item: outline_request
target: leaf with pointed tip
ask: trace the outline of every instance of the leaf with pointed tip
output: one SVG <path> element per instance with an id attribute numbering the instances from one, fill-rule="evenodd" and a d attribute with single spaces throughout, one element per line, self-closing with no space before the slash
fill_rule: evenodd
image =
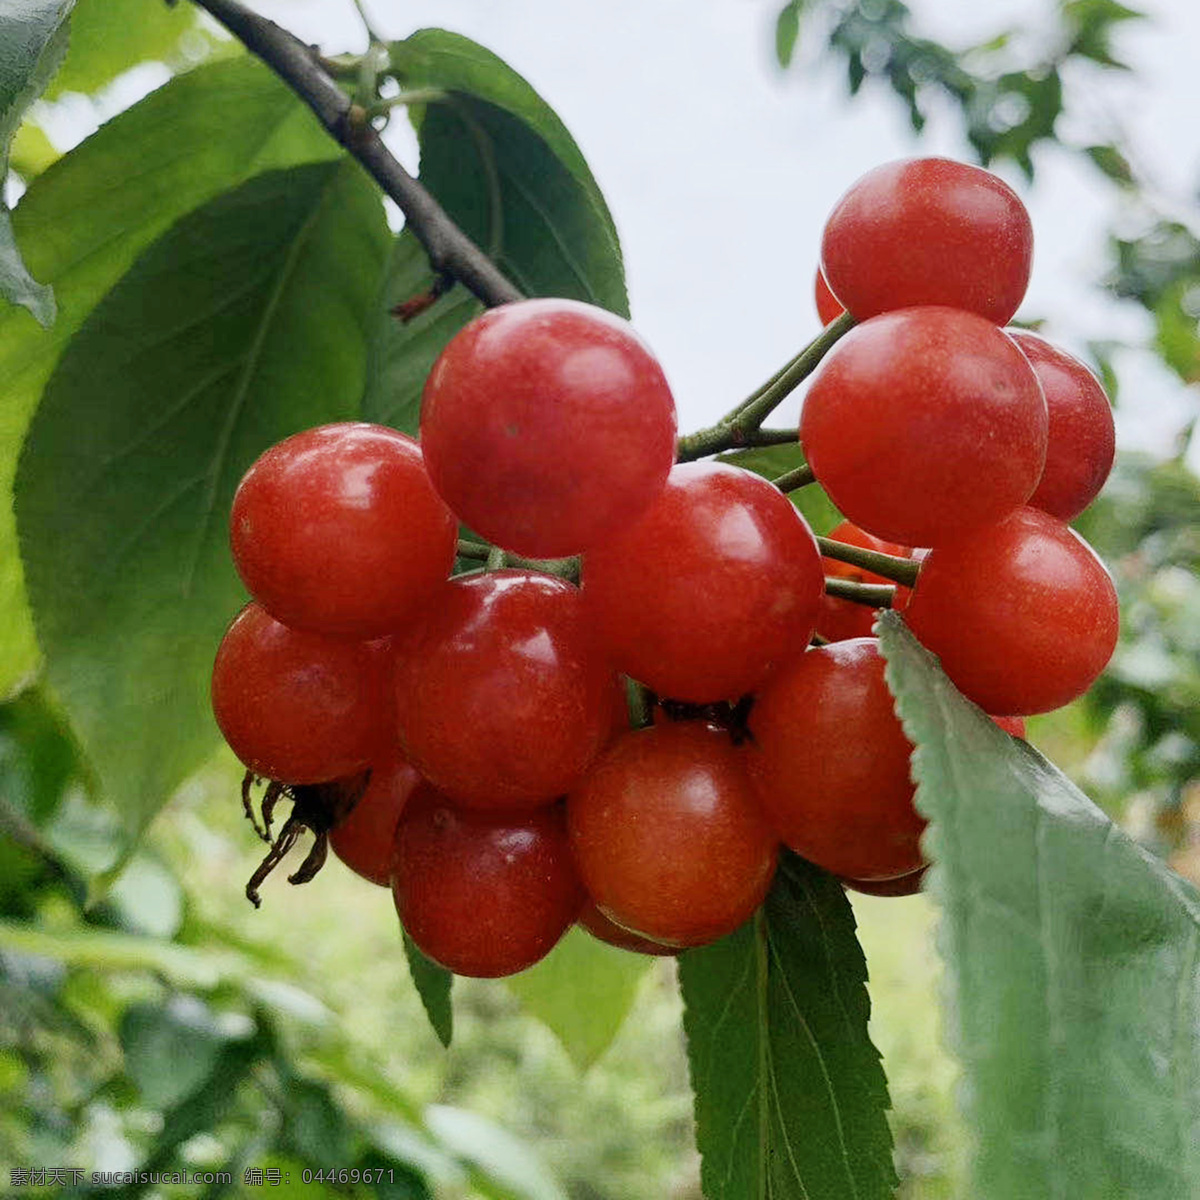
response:
<path id="1" fill-rule="evenodd" d="M 866 1032 L 870 1006 L 865 986 L 866 967 L 849 903 L 837 879 L 786 852 L 763 910 L 740 930 L 710 946 L 680 956 L 680 978 L 685 1006 L 684 1023 L 696 1108 L 697 1141 L 702 1157 L 702 1182 L 707 1200 L 739 1200 L 766 1195 L 776 1200 L 885 1200 L 896 1183 L 887 1121 L 888 1093 L 879 1055 Z"/>
<path id="2" fill-rule="evenodd" d="M 414 943 L 407 932 L 402 931 L 403 944 L 411 976 L 433 1030 L 444 1047 L 449 1047 L 453 1033 L 453 1014 L 451 1002 L 453 973 L 429 959 Z"/>
<path id="3" fill-rule="evenodd" d="M 585 1071 L 612 1043 L 632 1005 L 638 988 L 653 959 L 607 945 L 574 926 L 544 960 L 529 969 L 507 979 L 506 984 L 521 1002 L 524 1009 L 552 1030 L 578 1068 Z"/>
<path id="4" fill-rule="evenodd" d="M 913 760 L 919 810 L 932 822 L 925 841 L 935 863 L 925 886 L 941 910 L 940 940 L 949 991 L 946 1016 L 964 1073 L 963 1099 L 974 1134 L 973 1195 L 995 1200 L 1024 1200 L 1028 1197 L 1136 1197 L 1140 1200 L 1166 1200 L 1195 1195 L 1200 1184 L 1200 894 L 1129 838 L 1030 745 L 1007 736 L 956 690 L 895 614 L 884 613 L 878 627 L 899 717 L 916 749 Z"/>
<path id="5" fill-rule="evenodd" d="M 20 446 L 39 398 L 60 354 L 98 301 L 129 268 L 138 254 L 183 214 L 260 172 L 301 162 L 333 159 L 341 152 L 303 104 L 259 62 L 242 57 L 199 68 L 166 85 L 108 123 L 35 179 L 13 212 L 13 226 L 33 274 L 54 287 L 59 313 L 53 329 L 44 333 L 21 310 L 0 308 L 0 494 L 10 494 Z M 0 503 L 0 696 L 36 666 L 38 657 L 18 553 L 11 503 Z"/>
<path id="6" fill-rule="evenodd" d="M 775 48 L 777 61 L 781 67 L 787 68 L 792 61 L 800 30 L 801 6 L 800 0 L 791 0 L 779 13 L 776 21 L 775 34 Z"/>
<path id="7" fill-rule="evenodd" d="M 298 429 L 358 414 L 369 306 L 376 293 L 387 233 L 377 191 L 357 165 L 345 159 L 265 174 L 187 215 L 147 251 L 100 304 L 68 347 L 43 397 L 22 454 L 16 490 L 18 524 L 29 590 L 50 678 L 107 796 L 134 837 L 218 741 L 208 697 L 212 658 L 224 627 L 245 598 L 227 550 L 227 524 L 232 495 L 243 472 L 265 448 Z"/>

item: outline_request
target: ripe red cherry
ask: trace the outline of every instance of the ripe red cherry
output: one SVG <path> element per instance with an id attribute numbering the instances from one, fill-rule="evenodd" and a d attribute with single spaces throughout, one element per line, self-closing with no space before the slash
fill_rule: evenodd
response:
<path id="1" fill-rule="evenodd" d="M 765 480 L 746 471 L 716 463 L 692 463 L 674 468 L 661 495 L 638 521 L 584 558 L 582 586 L 587 611 L 618 669 L 667 697 L 701 704 L 734 698 L 753 689 L 774 663 L 803 649 L 811 635 L 823 589 L 820 556 L 810 529 L 788 500 Z"/>
<path id="2" fill-rule="evenodd" d="M 327 425 L 291 436 L 265 452 L 250 468 L 237 489 L 231 513 L 231 540 L 235 564 L 247 588 L 272 615 L 289 626 L 366 639 L 396 630 L 446 579 L 453 564 L 458 530 L 454 518 L 429 481 L 419 445 L 406 435 L 381 426 L 359 423 Z"/>
<path id="3" fill-rule="evenodd" d="M 996 325 L 1004 325 L 1016 311 L 1028 286 L 1032 257 L 1032 225 L 1023 203 L 1005 182 L 981 168 L 941 158 L 921 158 L 880 165 L 859 179 L 837 203 L 827 222 L 822 239 L 821 267 L 832 291 L 859 321 L 893 309 L 925 305 L 944 305 L 977 313 Z"/>
<path id="4" fill-rule="evenodd" d="M 871 636 L 878 610 L 865 605 L 826 594 L 822 598 L 815 632 L 827 641 L 837 641 Z M 896 556 L 905 556 L 910 553 L 907 547 L 875 537 L 846 520 L 833 529 L 829 535 L 832 540 Z M 821 558 L 825 575 L 870 584 L 890 584 L 891 581 L 868 570 L 830 558 Z"/>
<path id="5" fill-rule="evenodd" d="M 400 742 L 405 756 L 437 787 L 464 805 L 491 808 L 520 808 L 549 803 L 572 787 L 610 737 L 615 721 L 616 693 L 613 675 L 586 622 L 580 590 L 560 579 L 525 570 L 503 570 L 458 578 L 447 584 L 417 625 L 397 645 L 396 708 Z"/>
<path id="6" fill-rule="evenodd" d="M 992 719 L 996 725 L 1014 737 L 1024 739 L 1026 734 L 1026 727 L 1024 718 L 1019 716 L 993 716 Z"/>
<path id="7" fill-rule="evenodd" d="M 676 420 L 673 398 L 658 362 L 626 322 L 598 308 L 563 299 L 537 299 L 491 309 L 472 322 L 447 345 L 425 384 L 420 433 L 430 474 L 437 489 L 464 522 L 498 546 L 533 557 L 564 556 L 586 551 L 635 518 L 658 494 L 674 460 Z"/>
<path id="8" fill-rule="evenodd" d="M 1111 657 L 1118 635 L 1118 603 L 1112 580 L 1093 550 L 1064 523 L 1038 510 L 1026 507 L 956 543 L 932 550 L 926 558 L 904 618 L 919 640 L 939 657 L 946 674 L 964 694 L 988 712 L 1002 716 L 1040 713 L 1058 708 L 1086 691 Z"/>
<path id="9" fill-rule="evenodd" d="M 367 788 L 346 817 L 329 832 L 329 846 L 340 860 L 362 877 L 380 886 L 389 886 L 396 829 L 400 815 L 409 798 L 421 782 L 419 774 L 396 753 L 373 765 Z"/>
<path id="10" fill-rule="evenodd" d="M 822 325 L 826 326 L 845 311 L 844 307 L 833 294 L 819 266 L 815 278 L 815 301 L 818 315 Z"/>
<path id="11" fill-rule="evenodd" d="M 384 739 L 390 706 L 386 677 L 389 655 L 386 641 L 367 643 L 345 641 L 283 626 L 256 603 L 251 603 L 235 618 L 223 638 L 214 663 L 211 690 L 213 712 L 227 743 L 244 765 L 258 776 L 292 784 L 317 783 L 352 775 L 366 768 Z"/>
<path id="12" fill-rule="evenodd" d="M 1112 468 L 1115 452 L 1115 431 L 1111 407 L 1102 386 L 1086 365 L 1038 336 L 1023 330 L 1007 331 L 1029 360 L 1046 396 L 1049 420 L 1046 464 L 1040 481 L 1028 503 L 1067 522 L 1079 515 L 1099 493 Z"/>
<path id="13" fill-rule="evenodd" d="M 413 796 L 402 815 L 396 832 L 393 895 L 401 923 L 423 953 L 456 974 L 479 977 L 501 977 L 528 968 L 548 953 L 578 916 L 586 898 L 571 859 L 562 806 L 518 814 L 468 812 L 451 806 L 431 788 L 425 787 Z"/>
<path id="14" fill-rule="evenodd" d="M 769 887 L 776 860 L 777 840 L 762 818 L 743 769 L 742 756 L 724 732 L 695 721 L 633 730 L 610 748 L 568 798 L 567 810 L 572 850 L 585 886 L 602 913 L 621 926 L 654 941 L 678 947 L 705 944 L 737 928 L 757 910 Z"/>
<path id="15" fill-rule="evenodd" d="M 885 314 L 854 328 L 828 355 L 812 382 L 802 410 L 798 435 L 814 472 L 844 516 L 876 536 L 911 546 L 935 546 L 1001 517 L 1026 501 L 1040 480 L 1046 457 L 1047 411 L 1041 388 L 1026 358 L 1000 329 L 973 313 L 928 306 Z"/>
<path id="16" fill-rule="evenodd" d="M 594 902 L 589 900 L 580 915 L 577 923 L 599 940 L 628 951 L 655 956 L 672 956 L 678 953 L 678 947 L 667 946 L 640 936 L 622 928 L 602 913 L 596 906 Z"/>
<path id="17" fill-rule="evenodd" d="M 747 747 L 748 772 L 769 822 L 788 846 L 810 861 L 843 878 L 868 881 L 893 878 L 915 871 L 923 865 L 920 840 L 925 824 L 913 806 L 914 787 L 908 772 L 912 747 L 901 729 L 884 676 L 884 663 L 874 638 L 837 642 L 805 653 L 776 672 L 757 698 L 749 720 L 751 739 Z"/>

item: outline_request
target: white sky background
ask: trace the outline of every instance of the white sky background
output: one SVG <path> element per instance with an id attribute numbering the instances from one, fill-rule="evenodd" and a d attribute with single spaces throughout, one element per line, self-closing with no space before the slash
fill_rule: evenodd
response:
<path id="1" fill-rule="evenodd" d="M 879 162 L 920 152 L 968 157 L 951 111 L 936 112 L 919 142 L 890 91 L 870 85 L 853 101 L 846 97 L 842 61 L 820 58 L 820 32 L 803 29 L 796 63 L 784 74 L 773 61 L 774 19 L 784 0 L 395 0 L 364 0 L 378 28 L 397 39 L 424 25 L 440 25 L 481 41 L 524 75 L 561 116 L 584 152 L 616 218 L 624 250 L 634 323 L 656 350 L 675 388 L 682 430 L 709 423 L 775 370 L 818 330 L 811 288 L 822 224 L 833 203 L 857 177 Z M 1141 0 L 1154 19 L 1122 26 L 1115 44 L 1135 73 L 1082 72 L 1068 80 L 1070 105 L 1099 141 L 1116 122 L 1125 131 L 1141 168 L 1167 196 L 1185 204 L 1200 182 L 1200 4 L 1192 0 Z M 1031 190 L 1016 172 L 1004 172 L 1031 209 L 1035 233 L 1034 276 L 1021 316 L 1048 318 L 1046 333 L 1081 355 L 1088 338 L 1142 341 L 1150 325 L 1138 307 L 1114 303 L 1090 285 L 1106 265 L 1104 236 L 1118 207 L 1114 192 L 1089 165 L 1052 147 L 1035 159 L 1039 178 Z M 1148 355 L 1126 354 L 1116 360 L 1122 379 L 1118 425 L 1121 445 L 1167 451 L 1196 400 Z M 981 40 L 1007 27 L 1035 31 L 1048 15 L 1048 0 L 1001 0 L 970 6 L 960 0 L 908 0 L 922 29 L 952 45 Z M 254 7 L 329 51 L 361 50 L 365 38 L 350 0 L 258 0 Z M 148 76 L 119 85 L 110 102 L 120 108 L 161 79 Z M 62 125 L 47 122 L 57 140 L 79 140 L 84 114 L 76 109 Z M 415 168 L 416 145 L 400 117 L 395 149 Z M 796 397 L 772 422 L 795 415 Z"/>

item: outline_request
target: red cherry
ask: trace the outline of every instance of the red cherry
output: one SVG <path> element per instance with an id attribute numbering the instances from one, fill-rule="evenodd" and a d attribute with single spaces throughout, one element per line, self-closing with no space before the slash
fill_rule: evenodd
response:
<path id="1" fill-rule="evenodd" d="M 673 398 L 658 362 L 626 322 L 600 309 L 569 300 L 539 298 L 491 309 L 473 321 L 452 339 L 433 368 L 424 390 L 420 433 L 431 477 L 439 492 L 465 523 L 498 546 L 533 557 L 557 557 L 586 551 L 635 518 L 659 493 L 674 459 L 676 420 Z"/>
<path id="2" fill-rule="evenodd" d="M 402 809 L 422 780 L 417 771 L 396 754 L 373 766 L 367 788 L 346 817 L 329 832 L 329 846 L 340 860 L 362 877 L 380 886 L 389 886 L 396 828 Z"/>
<path id="3" fill-rule="evenodd" d="M 753 689 L 774 663 L 802 650 L 811 636 L 823 588 L 819 553 L 810 529 L 790 502 L 764 479 L 743 470 L 712 462 L 686 464 L 673 468 L 663 493 L 636 523 L 584 557 L 582 588 L 588 613 L 617 668 L 666 697 L 702 704 L 736 697 Z"/>
<path id="4" fill-rule="evenodd" d="M 364 639 L 394 631 L 447 579 L 454 560 L 457 534 L 455 519 L 430 484 L 419 445 L 404 434 L 378 425 L 347 423 L 322 426 L 291 436 L 265 452 L 249 469 L 235 493 L 231 517 L 231 540 L 235 564 L 247 588 L 272 615 L 289 626 Z"/>
<path id="5" fill-rule="evenodd" d="M 397 644 L 396 703 L 399 737 L 404 754 L 433 784 L 460 803 L 481 808 L 522 808 L 549 803 L 568 791 L 610 737 L 617 703 L 613 674 L 586 624 L 580 591 L 566 581 L 532 571 L 502 570 L 457 578 L 446 585 L 417 626 Z"/>
<path id="6" fill-rule="evenodd" d="M 1038 336 L 1023 330 L 1008 330 L 1009 336 L 1015 341 L 1030 362 L 1042 386 L 1047 403 L 1049 421 L 1046 464 L 1040 481 L 1028 504 L 1067 522 L 1079 515 L 1099 493 L 1111 470 L 1115 454 L 1115 431 L 1111 406 L 1101 385 L 1086 365 Z"/>
<path id="7" fill-rule="evenodd" d="M 879 537 L 913 546 L 935 546 L 996 519 L 1028 500 L 1042 474 L 1046 452 L 1047 410 L 1041 388 L 1026 358 L 1000 329 L 972 313 L 928 306 L 888 313 L 854 328 L 831 350 L 812 382 L 802 410 L 798 434 L 811 467 L 837 506 L 850 520 Z"/>
<path id="8" fill-rule="evenodd" d="M 821 269 L 818 267 L 815 279 L 815 301 L 819 319 L 824 327 L 843 313 L 845 309 L 832 292 Z"/>
<path id="9" fill-rule="evenodd" d="M 812 862 L 837 875 L 856 880 L 889 879 L 915 871 L 924 863 L 919 843 L 925 824 L 913 806 L 914 787 L 909 776 L 910 745 L 895 715 L 892 697 L 884 679 L 884 663 L 874 639 L 853 639 L 810 650 L 775 673 L 759 695 L 749 718 L 751 738 L 747 748 L 748 772 L 767 817 L 787 845 Z"/>
<path id="10" fill-rule="evenodd" d="M 925 866 L 913 872 L 888 880 L 877 880 L 871 881 L 848 879 L 841 880 L 844 887 L 864 894 L 882 897 L 902 897 L 920 894 L 922 882 L 927 870 Z"/>
<path id="11" fill-rule="evenodd" d="M 1118 602 L 1111 578 L 1094 551 L 1064 523 L 1038 510 L 1026 507 L 960 541 L 931 551 L 924 562 L 904 618 L 915 635 L 940 658 L 943 669 L 961 692 L 988 712 L 1002 716 L 1039 713 L 1058 708 L 1086 691 L 1110 659 L 1118 634 Z"/>
<path id="12" fill-rule="evenodd" d="M 628 951 L 655 956 L 672 956 L 678 953 L 678 947 L 667 946 L 640 936 L 622 928 L 602 913 L 590 899 L 578 918 L 578 924 L 599 940 Z"/>
<path id="13" fill-rule="evenodd" d="M 213 711 L 224 738 L 241 761 L 258 776 L 292 784 L 318 783 L 356 774 L 368 766 L 385 737 L 389 707 L 386 679 L 389 651 L 388 642 L 350 642 L 283 626 L 256 603 L 249 603 L 232 622 L 219 647 L 213 669 L 211 693 Z"/>
<path id="14" fill-rule="evenodd" d="M 666 946 L 702 945 L 734 930 L 753 914 L 768 891 L 776 860 L 776 838 L 766 826 L 746 778 L 740 753 L 725 732 L 694 721 L 651 727 L 629 733 L 606 752 L 568 798 L 568 818 L 572 850 L 585 886 L 601 911 L 620 926 Z"/>
<path id="15" fill-rule="evenodd" d="M 1032 225 L 1021 199 L 998 177 L 978 167 L 941 158 L 920 158 L 880 165 L 859 179 L 838 202 L 825 225 L 820 262 L 828 284 L 841 303 L 860 321 L 886 311 L 922 305 L 943 305 L 975 312 L 996 325 L 1004 325 L 1016 311 L 1028 285 L 1032 256 Z"/>
<path id="16" fill-rule="evenodd" d="M 561 805 L 518 814 L 467 812 L 450 806 L 432 787 L 419 789 L 403 811 L 396 833 L 393 894 L 400 921 L 415 943 L 429 958 L 461 976 L 492 977 L 509 975 L 529 967 L 546 955 L 578 916 L 586 898 L 572 862 Z"/>
<path id="17" fill-rule="evenodd" d="M 871 636 L 878 610 L 869 608 L 865 605 L 826 594 L 822 599 L 815 632 L 827 641 L 837 641 Z M 892 555 L 905 556 L 910 553 L 907 547 L 875 537 L 845 520 L 831 531 L 830 538 L 843 543 Z M 890 584 L 891 581 L 868 570 L 830 558 L 821 558 L 825 575 L 869 584 Z"/>

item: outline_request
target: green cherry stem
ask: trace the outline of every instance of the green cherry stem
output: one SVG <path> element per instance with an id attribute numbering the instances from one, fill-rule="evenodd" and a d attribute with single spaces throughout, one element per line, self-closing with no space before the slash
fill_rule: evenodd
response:
<path id="1" fill-rule="evenodd" d="M 912 587 L 916 583 L 921 564 L 913 559 L 881 553 L 818 536 L 816 540 L 822 556 L 863 568 L 908 587 Z"/>
<path id="2" fill-rule="evenodd" d="M 846 312 L 833 321 L 807 346 L 741 404 L 712 426 L 681 438 L 677 447 L 677 458 L 681 463 L 749 444 L 746 439 L 759 429 L 766 417 L 805 379 L 814 371 L 826 353 L 854 324 L 853 318 Z"/>
<path id="3" fill-rule="evenodd" d="M 804 487 L 815 482 L 815 476 L 810 467 L 806 463 L 779 476 L 771 481 L 776 488 L 786 494 Z"/>
<path id="4" fill-rule="evenodd" d="M 891 585 L 869 584 L 836 577 L 826 577 L 825 582 L 826 595 L 867 605 L 874 608 L 890 608 L 893 602 L 896 588 Z"/>
<path id="5" fill-rule="evenodd" d="M 557 559 L 542 559 L 528 558 L 504 551 L 497 546 L 460 538 L 457 543 L 457 557 L 481 561 L 489 571 L 507 566 L 537 571 L 575 582 L 579 579 L 581 568 L 581 559 L 577 557 Z"/>
<path id="6" fill-rule="evenodd" d="M 459 538 L 457 545 L 457 555 L 461 557 L 481 560 L 486 560 L 492 548 L 490 545 Z"/>

